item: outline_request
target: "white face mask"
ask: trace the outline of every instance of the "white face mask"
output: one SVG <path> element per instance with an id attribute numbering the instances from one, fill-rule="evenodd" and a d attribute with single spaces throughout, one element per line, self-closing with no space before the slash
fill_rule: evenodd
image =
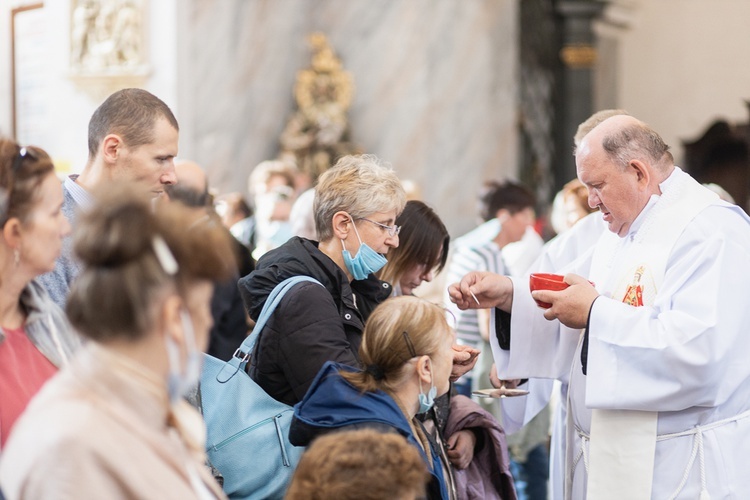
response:
<path id="1" fill-rule="evenodd" d="M 186 361 L 184 369 L 181 365 L 179 347 L 172 337 L 166 334 L 165 339 L 169 362 L 168 389 L 170 401 L 174 402 L 187 394 L 198 385 L 202 367 L 202 354 L 196 347 L 194 328 L 189 313 L 183 309 L 180 313 L 184 339 L 185 339 Z"/>

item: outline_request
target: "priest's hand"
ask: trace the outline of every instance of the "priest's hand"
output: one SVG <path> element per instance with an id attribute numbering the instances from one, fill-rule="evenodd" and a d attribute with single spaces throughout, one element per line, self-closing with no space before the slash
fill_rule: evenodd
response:
<path id="1" fill-rule="evenodd" d="M 462 310 L 471 309 L 481 309 L 497 307 L 506 312 L 510 312 L 513 296 L 513 288 L 512 281 L 508 277 L 488 272 L 470 272 L 458 283 L 451 284 L 448 288 L 450 300 Z"/>
<path id="2" fill-rule="evenodd" d="M 502 380 L 498 378 L 496 365 L 492 364 L 490 371 L 489 377 L 491 385 L 496 388 L 501 389 L 516 389 L 521 382 L 521 379 Z"/>
<path id="3" fill-rule="evenodd" d="M 549 320 L 557 319 L 566 326 L 576 329 L 581 329 L 586 327 L 591 306 L 599 294 L 591 283 L 581 276 L 573 274 L 567 274 L 563 280 L 571 286 L 561 291 L 537 290 L 532 292 L 532 297 L 536 300 L 553 304 L 550 308 L 545 311 L 544 317 Z"/>

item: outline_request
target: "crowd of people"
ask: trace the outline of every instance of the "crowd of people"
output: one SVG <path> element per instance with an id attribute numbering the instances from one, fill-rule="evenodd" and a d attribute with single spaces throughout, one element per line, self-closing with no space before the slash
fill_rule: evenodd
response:
<path id="1" fill-rule="evenodd" d="M 81 173 L 60 181 L 45 150 L 0 138 L 0 498 L 226 498 L 222 480 L 231 475 L 253 475 L 254 462 L 268 458 L 252 449 L 230 469 L 216 469 L 208 458 L 199 382 L 205 354 L 227 362 L 243 355 L 239 348 L 256 322 L 264 326 L 242 365 L 253 383 L 273 399 L 294 409 L 288 442 L 305 450 L 282 495 L 291 500 L 334 498 L 532 499 L 740 498 L 750 490 L 750 481 L 737 465 L 750 446 L 750 370 L 744 362 L 746 309 L 741 301 L 750 282 L 750 217 L 675 166 L 669 148 L 652 128 L 620 109 L 598 113 L 582 124 L 574 141 L 578 177 L 562 189 L 554 218 L 558 236 L 545 244 L 532 228 L 539 205 L 529 189 L 514 181 L 488 182 L 480 192 L 481 225 L 454 241 L 435 210 L 423 201 L 412 199 L 390 165 L 371 154 L 342 156 L 309 187 L 292 164 L 277 160 L 260 163 L 249 177 L 250 204 L 239 192 L 214 196 L 201 165 L 177 160 L 179 125 L 168 105 L 144 89 L 123 89 L 109 96 L 90 118 L 88 140 L 89 158 Z M 562 291 L 528 290 L 529 272 L 561 273 L 568 287 Z M 279 285 L 296 276 L 310 277 L 285 293 L 267 320 L 260 315 Z M 435 300 L 421 296 L 419 288 L 446 269 L 445 293 Z M 479 401 L 482 391 L 496 397 Z M 534 300 L 552 304 L 541 310 Z"/>

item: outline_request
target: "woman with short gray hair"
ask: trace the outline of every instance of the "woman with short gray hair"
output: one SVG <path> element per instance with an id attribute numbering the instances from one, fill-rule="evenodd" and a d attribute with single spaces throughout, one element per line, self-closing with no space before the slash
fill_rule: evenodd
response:
<path id="1" fill-rule="evenodd" d="M 314 203 L 315 221 L 319 242 L 297 237 L 292 238 L 282 246 L 265 254 L 258 262 L 254 272 L 240 280 L 239 286 L 246 306 L 253 320 L 257 318 L 268 296 L 275 286 L 289 277 L 303 275 L 313 277 L 324 286 L 309 282 L 300 283 L 286 295 L 267 323 L 254 350 L 248 370 L 252 378 L 270 395 L 280 401 L 292 405 L 301 400 L 317 373 L 326 361 L 334 361 L 352 366 L 359 366 L 358 352 L 363 326 L 373 308 L 391 294 L 391 285 L 377 279 L 374 274 L 382 268 L 389 250 L 398 246 L 399 227 L 394 223 L 406 204 L 406 197 L 400 181 L 393 170 L 373 155 L 344 156 L 318 179 Z"/>

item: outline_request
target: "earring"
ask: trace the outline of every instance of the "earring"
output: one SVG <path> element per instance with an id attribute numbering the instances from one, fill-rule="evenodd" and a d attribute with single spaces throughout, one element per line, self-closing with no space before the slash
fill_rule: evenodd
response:
<path id="1" fill-rule="evenodd" d="M 19 266 L 20 260 L 20 250 L 18 249 L 14 249 L 14 266 L 17 268 Z"/>

